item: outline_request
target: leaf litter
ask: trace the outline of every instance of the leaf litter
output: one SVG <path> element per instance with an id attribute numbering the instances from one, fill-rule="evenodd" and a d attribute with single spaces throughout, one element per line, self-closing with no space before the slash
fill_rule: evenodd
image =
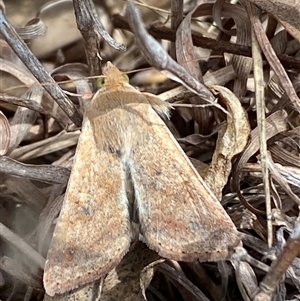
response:
<path id="1" fill-rule="evenodd" d="M 71 19 L 70 28 L 61 21 L 64 16 L 73 17 L 71 1 L 63 6 L 61 1 L 27 3 L 36 16 L 25 10 L 25 3 L 18 4 L 18 8 L 26 13 L 15 14 L 17 2 L 4 1 L 1 5 L 2 36 L 0 42 L 1 49 L 0 124 L 1 131 L 0 182 L 0 236 L 1 240 L 0 277 L 0 300 L 95 300 L 101 295 L 100 300 L 275 300 L 298 300 L 300 296 L 300 231 L 299 227 L 300 183 L 300 103 L 297 94 L 299 90 L 299 5 L 290 0 L 265 1 L 243 0 L 231 4 L 225 1 L 199 1 L 197 5 L 191 1 L 182 5 L 181 1 L 153 1 L 124 9 L 124 2 L 116 1 L 93 5 L 91 1 L 73 1 L 75 5 L 90 14 L 90 40 L 85 37 L 85 43 L 75 27 L 76 19 Z M 167 124 L 198 171 L 221 202 L 240 232 L 243 244 L 236 249 L 230 260 L 216 263 L 181 263 L 161 259 L 141 243 L 134 244 L 119 266 L 108 275 L 104 281 L 97 281 L 69 294 L 54 297 L 44 296 L 42 282 L 42 270 L 67 183 L 79 134 L 81 115 L 95 90 L 95 81 L 85 79 L 98 74 L 104 60 L 113 62 L 132 77 L 131 71 L 140 76 L 138 89 L 156 94 L 163 99 L 176 105 Z M 150 77 L 138 69 L 155 67 L 171 79 Z M 33 53 L 31 58 L 18 40 L 18 36 L 26 40 Z M 137 26 L 131 25 L 138 20 L 136 6 L 141 12 L 144 24 L 140 20 Z M 88 54 L 98 54 L 90 60 L 86 60 L 84 46 Z M 48 73 L 57 81 L 65 81 L 60 85 L 49 79 Z M 14 25 L 18 34 L 13 34 L 10 23 Z M 77 16 L 77 23 L 83 28 L 82 20 Z M 97 13 L 103 23 L 95 22 Z M 47 24 L 49 35 L 45 31 L 43 24 Z"/>

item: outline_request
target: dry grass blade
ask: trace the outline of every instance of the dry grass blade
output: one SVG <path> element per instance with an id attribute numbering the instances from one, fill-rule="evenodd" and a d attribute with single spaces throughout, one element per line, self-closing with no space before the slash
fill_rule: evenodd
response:
<path id="1" fill-rule="evenodd" d="M 291 189 L 284 177 L 280 172 L 280 168 L 276 167 L 279 165 L 275 165 L 270 154 L 267 154 L 268 166 L 270 170 L 270 172 L 276 181 L 278 183 L 279 183 L 282 188 L 293 200 L 296 203 L 300 206 L 300 197 L 295 194 Z M 299 172 L 296 168 L 293 172 L 294 176 L 290 177 L 290 181 L 292 181 L 292 184 L 296 184 L 297 179 L 299 179 L 299 174 L 297 178 L 297 173 L 299 173 Z M 288 172 L 291 167 L 284 171 L 285 176 L 288 177 L 289 173 L 291 176 L 292 172 Z M 294 183 L 293 179 L 296 179 Z M 282 171 L 282 166 L 281 169 Z"/>
<path id="2" fill-rule="evenodd" d="M 0 150 L 0 154 L 1 156 L 6 154 L 9 148 L 11 137 L 11 132 L 10 128 L 9 123 L 5 115 L 0 111 Z"/>
<path id="3" fill-rule="evenodd" d="M 63 131 L 56 136 L 21 147 L 13 151 L 10 155 L 13 158 L 20 161 L 30 160 L 30 159 L 39 157 L 60 150 L 64 149 L 71 146 L 76 145 L 79 135 L 79 131 L 73 132 L 68 133 Z"/>
<path id="4" fill-rule="evenodd" d="M 266 214 L 268 218 L 271 214 L 270 185 L 269 182 L 269 173 L 267 159 L 267 150 L 266 127 L 265 115 L 264 88 L 263 65 L 262 54 L 258 44 L 258 41 L 253 30 L 251 31 L 252 43 L 253 65 L 254 80 L 255 86 L 255 96 L 257 111 L 257 121 L 259 137 L 260 151 L 260 159 L 265 193 L 266 203 Z M 271 219 L 267 218 L 268 244 L 269 247 L 271 247 L 273 242 L 273 231 Z"/>
<path id="5" fill-rule="evenodd" d="M 39 267 L 43 269 L 44 268 L 45 260 L 41 255 L 37 252 L 22 239 L 14 233 L 8 228 L 0 222 L 0 235 L 3 239 L 7 241 L 12 245 L 17 248 L 22 252 L 35 264 Z"/>
<path id="6" fill-rule="evenodd" d="M 259 12 L 257 8 L 251 3 L 247 3 L 247 9 L 249 13 L 249 16 L 259 44 L 269 63 L 274 70 L 281 82 L 283 88 L 289 97 L 292 103 L 295 107 L 298 112 L 300 112 L 300 101 L 290 80 L 285 70 L 278 59 L 264 32 L 263 27 L 259 19 Z"/>
<path id="7" fill-rule="evenodd" d="M 180 24 L 183 20 L 183 11 L 184 7 L 183 6 L 183 0 L 171 0 L 171 28 L 176 32 Z M 177 53 L 176 49 L 177 47 L 175 43 L 171 43 L 170 48 L 170 55 L 175 61 L 177 57 Z"/>
<path id="8" fill-rule="evenodd" d="M 259 0 L 248 0 L 251 2 L 257 5 L 257 6 L 273 15 L 286 29 L 292 36 L 300 42 L 299 20 L 300 14 L 300 6 L 298 1 L 290 0 L 273 0 L 269 1 Z"/>
<path id="9" fill-rule="evenodd" d="M 236 164 L 235 172 L 233 176 L 233 184 L 237 192 L 239 198 L 245 207 L 247 208 L 255 214 L 265 214 L 264 212 L 255 208 L 250 204 L 246 200 L 242 195 L 239 188 L 239 182 L 238 178 L 240 177 L 241 171 L 243 167 L 251 156 L 256 153 L 259 148 L 259 137 L 258 135 L 259 131 L 257 127 L 251 134 L 251 142 L 247 146 L 244 153 L 240 156 L 239 160 L 237 160 Z M 278 110 L 277 112 L 269 116 L 266 120 L 266 140 L 270 139 L 273 136 L 287 129 L 285 120 L 286 114 Z"/>

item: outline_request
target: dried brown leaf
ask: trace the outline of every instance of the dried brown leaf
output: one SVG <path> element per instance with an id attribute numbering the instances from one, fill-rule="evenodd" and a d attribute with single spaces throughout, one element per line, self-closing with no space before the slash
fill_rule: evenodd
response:
<path id="1" fill-rule="evenodd" d="M 187 70 L 190 74 L 201 82 L 203 82 L 202 72 L 199 65 L 198 60 L 194 51 L 194 48 L 191 31 L 191 19 L 195 9 L 187 15 L 181 23 L 176 33 L 176 52 L 177 62 Z M 192 110 L 194 119 L 198 123 L 199 127 L 199 132 L 202 134 L 206 134 L 211 131 L 212 117 L 211 110 L 208 108 L 194 108 Z M 194 96 L 189 99 L 190 104 L 200 105 L 206 103 L 198 96 Z"/>
<path id="2" fill-rule="evenodd" d="M 257 290 L 258 286 L 258 282 L 255 274 L 251 266 L 246 262 L 235 259 L 231 260 L 231 261 L 235 269 L 237 284 L 242 295 L 244 300 L 250 301 L 252 296 L 253 292 Z"/>
<path id="3" fill-rule="evenodd" d="M 243 151 L 248 141 L 250 130 L 249 122 L 246 114 L 240 103 L 239 99 L 227 88 L 219 86 L 212 86 L 212 89 L 219 94 L 226 106 L 230 116 L 227 116 L 227 121 L 225 126 L 220 130 L 215 151 L 208 171 L 205 177 L 205 181 L 213 191 L 218 198 L 221 199 L 222 190 L 227 182 L 228 181 L 228 177 L 231 171 L 231 159 L 236 155 Z"/>
<path id="4" fill-rule="evenodd" d="M 202 73 L 198 63 L 198 60 L 194 51 L 194 47 L 192 39 L 191 30 L 191 20 L 194 10 L 187 15 L 181 23 L 177 30 L 176 35 L 176 54 L 177 62 L 181 65 L 193 76 L 200 81 L 203 82 Z"/>

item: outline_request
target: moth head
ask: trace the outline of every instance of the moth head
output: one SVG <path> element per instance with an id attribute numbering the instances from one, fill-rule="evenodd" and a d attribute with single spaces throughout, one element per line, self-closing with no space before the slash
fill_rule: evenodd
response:
<path id="1" fill-rule="evenodd" d="M 112 63 L 108 62 L 103 69 L 103 73 L 104 77 L 99 78 L 100 87 L 99 85 L 100 88 L 104 86 L 107 88 L 112 88 L 119 86 L 124 86 L 128 84 L 129 83 L 129 79 L 127 75 L 114 66 Z"/>

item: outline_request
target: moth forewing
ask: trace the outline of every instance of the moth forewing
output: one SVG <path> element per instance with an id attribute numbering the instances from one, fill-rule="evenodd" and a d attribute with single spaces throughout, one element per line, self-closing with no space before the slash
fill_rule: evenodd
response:
<path id="1" fill-rule="evenodd" d="M 92 116 L 87 112 L 85 116 L 81 134 L 77 148 L 74 162 L 65 198 L 48 253 L 44 273 L 44 286 L 48 295 L 60 294 L 97 279 L 105 275 L 117 265 L 129 248 L 131 239 L 128 205 L 125 188 L 125 176 L 123 163 L 117 153 L 103 150 L 103 144 L 99 143 L 95 129 L 100 129 L 104 137 L 107 124 L 106 116 L 102 114 Z M 92 102 L 89 106 L 90 111 L 97 110 L 98 103 Z M 118 119 L 118 115 L 112 118 Z"/>
<path id="2" fill-rule="evenodd" d="M 135 105 L 135 110 L 139 111 L 143 119 L 149 121 L 145 127 L 146 136 L 143 144 L 138 144 L 133 148 L 129 163 L 138 210 L 140 229 L 146 243 L 163 257 L 176 260 L 189 261 L 198 259 L 202 261 L 219 260 L 227 257 L 229 248 L 237 245 L 239 241 L 236 228 L 223 208 L 201 178 L 164 123 L 149 105 Z"/>

